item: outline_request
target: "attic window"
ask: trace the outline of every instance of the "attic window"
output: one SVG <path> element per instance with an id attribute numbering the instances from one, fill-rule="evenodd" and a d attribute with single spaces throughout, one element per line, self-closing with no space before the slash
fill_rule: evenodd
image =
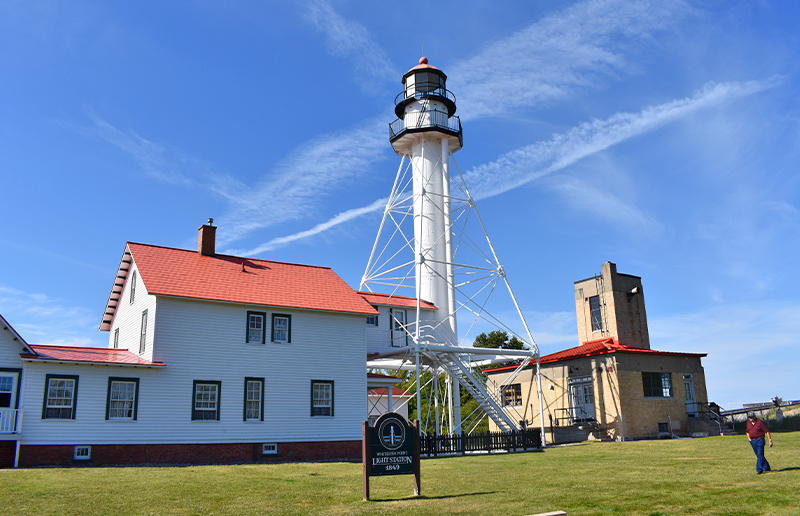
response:
<path id="1" fill-rule="evenodd" d="M 136 282 L 137 278 L 137 273 L 135 270 L 132 275 L 131 281 L 130 296 L 130 304 L 133 304 L 135 299 Z"/>

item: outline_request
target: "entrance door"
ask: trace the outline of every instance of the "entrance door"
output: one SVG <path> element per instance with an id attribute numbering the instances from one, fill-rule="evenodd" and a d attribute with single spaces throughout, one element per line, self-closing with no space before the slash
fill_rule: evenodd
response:
<path id="1" fill-rule="evenodd" d="M 595 412 L 593 390 L 593 386 L 591 377 L 582 377 L 569 380 L 570 384 L 569 386 L 571 411 L 572 422 L 583 422 L 587 420 L 593 420 L 595 417 Z"/>
<path id="2" fill-rule="evenodd" d="M 693 377 L 691 374 L 683 376 L 684 380 L 684 384 L 686 401 L 687 413 L 689 417 L 698 417 L 698 412 L 697 401 L 696 401 Z"/>
<path id="3" fill-rule="evenodd" d="M 17 400 L 17 389 L 19 376 L 19 372 L 0 371 L 0 433 L 13 433 L 15 429 L 16 411 L 15 411 Z"/>

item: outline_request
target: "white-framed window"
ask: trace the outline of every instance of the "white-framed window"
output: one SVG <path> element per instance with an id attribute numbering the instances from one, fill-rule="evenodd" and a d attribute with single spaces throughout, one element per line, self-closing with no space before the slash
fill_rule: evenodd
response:
<path id="1" fill-rule="evenodd" d="M 139 382 L 138 378 L 109 377 L 107 399 L 106 420 L 126 420 L 133 421 L 137 419 L 138 394 Z"/>
<path id="2" fill-rule="evenodd" d="M 194 390 L 192 413 L 192 420 L 220 420 L 220 409 L 219 402 L 220 398 L 221 382 L 217 381 L 201 381 L 195 380 L 193 383 L 193 392 Z"/>
<path id="3" fill-rule="evenodd" d="M 278 447 L 277 443 L 263 443 L 262 446 L 262 455 L 274 455 L 278 453 Z"/>
<path id="4" fill-rule="evenodd" d="M 143 354 L 145 352 L 146 346 L 147 321 L 148 317 L 148 311 L 144 310 L 142 314 L 140 341 L 139 354 Z"/>
<path id="5" fill-rule="evenodd" d="M 503 388 L 502 406 L 522 406 L 521 384 L 517 383 L 515 384 L 508 385 Z"/>
<path id="6" fill-rule="evenodd" d="M 113 344 L 113 348 L 117 349 L 119 345 L 119 328 L 116 328 L 114 332 Z"/>
<path id="7" fill-rule="evenodd" d="M 405 310 L 393 310 L 392 314 L 393 322 L 393 330 L 400 331 L 404 330 L 405 324 Z"/>
<path id="8" fill-rule="evenodd" d="M 137 279 L 137 271 L 133 271 L 131 278 L 130 291 L 130 304 L 133 304 L 135 299 L 135 295 Z"/>
<path id="9" fill-rule="evenodd" d="M 252 344 L 261 344 L 265 343 L 265 327 L 266 313 L 260 312 L 248 311 L 247 314 L 246 342 Z"/>
<path id="10" fill-rule="evenodd" d="M 264 382 L 264 378 L 245 378 L 244 418 L 245 421 L 263 421 L 263 406 Z"/>
<path id="11" fill-rule="evenodd" d="M 279 314 L 272 314 L 272 341 L 282 343 L 291 343 L 291 315 Z"/>
<path id="12" fill-rule="evenodd" d="M 46 375 L 46 381 L 45 398 L 42 419 L 75 419 L 75 413 L 77 397 L 78 376 L 64 375 Z"/>
<path id="13" fill-rule="evenodd" d="M 311 416 L 334 416 L 334 382 L 323 380 L 312 380 L 311 385 L 311 395 L 312 399 L 311 410 Z"/>
<path id="14" fill-rule="evenodd" d="M 91 446 L 74 446 L 74 451 L 73 460 L 91 460 Z"/>
<path id="15" fill-rule="evenodd" d="M 369 326 L 373 326 L 377 327 L 378 325 L 378 315 L 376 314 L 374 315 L 367 315 L 366 318 L 366 325 Z"/>
<path id="16" fill-rule="evenodd" d="M 390 319 L 389 323 L 390 327 L 390 344 L 395 347 L 402 347 L 408 345 L 407 316 L 405 309 L 390 309 L 389 313 Z"/>

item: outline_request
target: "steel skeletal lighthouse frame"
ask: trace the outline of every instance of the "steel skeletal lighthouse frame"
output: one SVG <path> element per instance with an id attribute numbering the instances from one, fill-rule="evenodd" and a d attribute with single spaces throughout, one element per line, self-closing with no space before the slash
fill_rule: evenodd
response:
<path id="1" fill-rule="evenodd" d="M 403 76 L 404 90 L 395 98 L 397 120 L 390 124 L 390 141 L 396 153 L 402 157 L 373 248 L 359 289 L 406 296 L 413 289 L 416 300 L 416 316 L 413 321 L 394 319 L 389 324 L 411 337 L 410 345 L 368 357 L 368 367 L 387 370 L 416 370 L 416 405 L 421 411 L 421 371 L 430 373 L 434 388 L 435 432 L 444 427 L 450 435 L 463 433 L 458 385 L 463 386 L 478 403 L 479 407 L 504 431 L 517 429 L 527 424 L 527 408 L 517 407 L 504 398 L 507 387 L 532 360 L 536 362 L 540 424 L 544 444 L 544 429 L 539 352 L 453 155 L 463 144 L 462 128 L 456 112 L 455 97 L 446 87 L 446 75 L 423 59 Z M 524 350 L 474 348 L 466 340 L 475 332 L 484 329 L 487 325 L 515 336 L 524 343 Z M 502 308 L 492 297 L 499 283 L 504 284 L 524 330 L 524 336 L 512 330 L 492 312 Z M 488 364 L 520 360 L 518 366 L 501 385 L 490 389 L 476 369 Z M 448 408 L 446 426 L 439 414 L 439 376 L 445 373 L 446 389 L 442 401 Z M 436 305 L 436 310 L 423 309 L 422 301 Z M 462 321 L 463 337 L 459 340 L 458 319 Z M 450 173 L 451 160 L 456 173 Z"/>

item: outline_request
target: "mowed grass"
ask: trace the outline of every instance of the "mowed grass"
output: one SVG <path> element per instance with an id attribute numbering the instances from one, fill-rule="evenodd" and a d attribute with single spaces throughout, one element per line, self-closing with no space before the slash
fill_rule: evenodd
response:
<path id="1" fill-rule="evenodd" d="M 5 514 L 243 515 L 288 514 L 450 514 L 527 515 L 564 509 L 570 515 L 753 515 L 757 514 L 800 515 L 800 432 L 774 434 L 775 448 L 766 454 L 774 472 L 756 476 L 754 455 L 745 436 L 615 443 L 592 443 L 547 449 L 542 452 L 425 459 L 422 463 L 422 496 L 413 496 L 413 476 L 372 477 L 372 501 L 363 501 L 360 463 L 324 463 L 138 468 L 95 468 L 0 470 L 0 513 Z"/>

